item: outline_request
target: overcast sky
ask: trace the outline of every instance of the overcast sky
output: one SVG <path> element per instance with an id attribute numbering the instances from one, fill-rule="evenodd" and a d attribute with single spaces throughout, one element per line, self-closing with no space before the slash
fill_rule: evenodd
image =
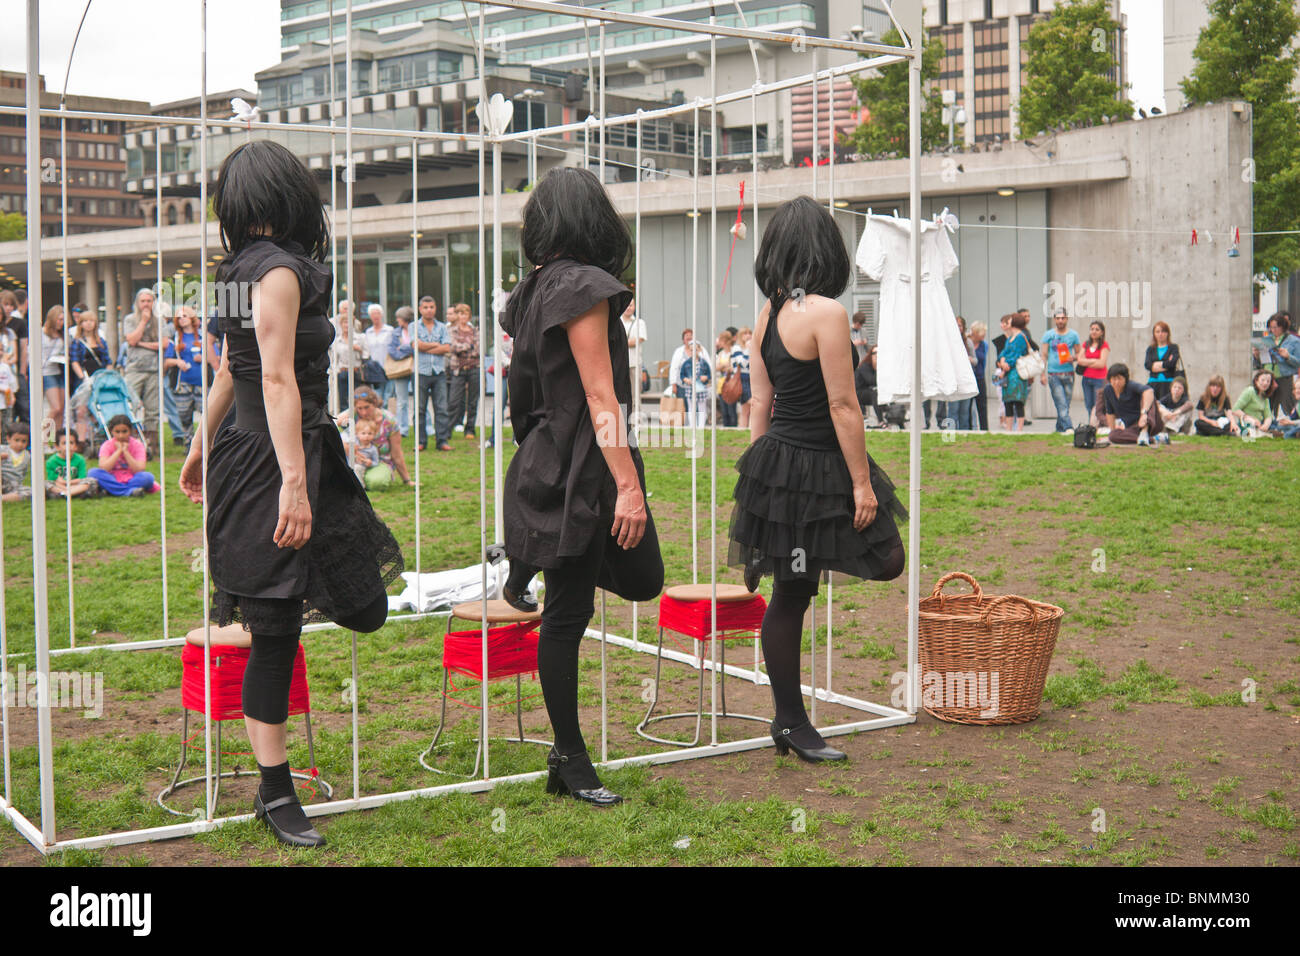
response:
<path id="1" fill-rule="evenodd" d="M 155 104 L 197 96 L 201 90 L 199 53 L 200 11 L 199 0 L 92 0 L 81 35 L 68 84 L 68 92 L 143 100 Z M 279 3 L 274 0 L 211 0 L 208 5 L 208 90 L 217 91 L 240 87 L 255 90 L 254 73 L 279 61 Z M 1130 95 L 1139 106 L 1163 105 L 1163 43 L 1162 4 L 1152 0 L 1120 0 L 1128 21 Z M 60 93 L 72 43 L 86 0 L 41 0 L 40 70 L 45 74 L 47 89 Z M 24 0 L 5 0 L 5 29 L 0 32 L 0 69 L 25 71 Z M 345 0 L 336 0 L 337 13 L 341 16 Z"/>

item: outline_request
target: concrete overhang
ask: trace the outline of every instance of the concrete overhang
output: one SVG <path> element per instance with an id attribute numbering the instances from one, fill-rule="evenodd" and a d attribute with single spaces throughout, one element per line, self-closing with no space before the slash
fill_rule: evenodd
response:
<path id="1" fill-rule="evenodd" d="M 1119 152 L 1050 160 L 1018 142 L 996 152 L 923 156 L 921 163 L 921 193 L 924 198 L 992 193 L 1001 188 L 1034 191 L 1125 179 L 1129 176 L 1129 160 Z M 905 198 L 909 192 L 909 162 L 902 158 L 835 165 L 835 198 L 858 204 Z M 78 258 L 139 260 L 158 248 L 158 229 L 147 226 L 67 236 L 67 256 L 74 264 Z M 420 202 L 415 216 L 425 234 L 477 229 L 478 201 L 476 196 Z M 410 233 L 411 212 L 405 204 L 353 209 L 353 236 L 360 240 Z M 641 215 L 685 214 L 692 208 L 692 190 L 685 187 L 688 180 L 677 178 L 641 183 Z M 812 170 L 806 166 L 760 172 L 758 184 L 761 206 L 768 207 L 812 191 Z M 161 243 L 165 256 L 198 255 L 198 223 L 161 227 Z M 753 189 L 753 175 L 747 171 L 719 176 L 717 185 L 720 207 L 734 209 L 741 179 Z M 500 204 L 502 223 L 518 224 L 527 193 L 502 195 Z M 610 184 L 610 196 L 623 214 L 633 214 L 636 183 Z M 0 263 L 8 267 L 26 264 L 26 240 L 0 243 Z M 42 258 L 49 264 L 61 257 L 62 241 L 58 236 L 42 239 Z M 818 168 L 818 198 L 827 198 L 830 179 L 829 166 Z M 208 223 L 208 254 L 221 251 L 217 224 Z M 701 182 L 702 209 L 706 209 L 712 183 Z"/>

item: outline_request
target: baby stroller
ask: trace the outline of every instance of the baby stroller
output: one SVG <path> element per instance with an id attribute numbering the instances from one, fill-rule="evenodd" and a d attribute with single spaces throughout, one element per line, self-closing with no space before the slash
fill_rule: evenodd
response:
<path id="1" fill-rule="evenodd" d="M 144 433 L 142 421 L 143 403 L 121 374 L 115 368 L 97 370 L 77 388 L 72 400 L 74 409 L 87 408 L 93 425 L 93 440 L 98 443 L 108 439 L 108 422 L 117 415 L 125 415 L 130 420 L 133 434 L 144 441 Z"/>

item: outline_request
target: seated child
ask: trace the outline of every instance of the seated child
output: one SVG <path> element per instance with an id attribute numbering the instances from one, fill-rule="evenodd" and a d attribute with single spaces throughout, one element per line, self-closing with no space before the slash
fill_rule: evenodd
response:
<path id="1" fill-rule="evenodd" d="M 6 502 L 29 500 L 31 496 L 29 477 L 31 461 L 29 428 L 26 423 L 18 422 L 9 426 L 6 436 L 6 444 L 0 447 L 0 497 Z"/>
<path id="2" fill-rule="evenodd" d="M 100 493 L 98 481 L 87 476 L 87 465 L 84 457 L 76 451 L 79 445 L 75 434 L 65 429 L 60 429 L 56 434 L 56 452 L 46 460 L 46 494 L 48 498 L 65 497 L 93 497 Z"/>
<path id="3" fill-rule="evenodd" d="M 367 419 L 358 419 L 354 428 L 356 439 L 354 451 L 354 470 L 359 480 L 364 484 L 367 470 L 378 465 L 380 461 L 378 448 L 374 443 L 377 431 L 375 423 Z"/>
<path id="4" fill-rule="evenodd" d="M 99 448 L 98 467 L 89 470 L 89 477 L 94 478 L 105 493 L 115 496 L 138 496 L 148 492 L 160 490 L 152 474 L 144 470 L 146 463 L 146 449 L 143 441 L 132 435 L 131 420 L 125 415 L 116 415 L 108 423 L 109 437 Z"/>

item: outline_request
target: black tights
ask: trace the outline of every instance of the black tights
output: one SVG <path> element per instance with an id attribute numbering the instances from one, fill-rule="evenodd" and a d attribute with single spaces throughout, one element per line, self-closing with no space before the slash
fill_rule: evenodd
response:
<path id="1" fill-rule="evenodd" d="M 825 743 L 809 722 L 805 708 L 801 686 L 801 650 L 804 616 L 811 600 L 817 593 L 820 582 L 801 579 L 774 579 L 772 597 L 763 618 L 760 635 L 766 669 L 770 680 L 775 711 L 775 721 L 778 728 L 800 728 L 790 735 L 801 746 L 815 749 Z"/>
<path id="2" fill-rule="evenodd" d="M 242 687 L 242 707 L 245 715 L 266 724 L 282 724 L 287 720 L 289 695 L 294 663 L 298 649 L 300 630 L 285 634 L 275 635 L 252 633 L 251 647 Z M 340 619 L 336 622 L 345 629 L 370 633 L 382 627 L 387 617 L 387 595 L 382 595 L 360 612 Z"/>
<path id="3" fill-rule="evenodd" d="M 631 550 L 621 548 L 607 530 L 600 530 L 583 556 L 565 560 L 559 567 L 545 570 L 546 596 L 539 635 L 538 673 L 558 753 L 568 755 L 585 752 L 586 746 L 581 730 L 578 711 L 578 666 L 580 642 L 594 612 L 594 593 L 598 586 L 629 601 L 649 601 L 658 597 L 663 587 L 664 569 L 653 520 L 650 516 L 641 542 Z M 587 786 L 599 786 L 588 781 Z"/>
<path id="4" fill-rule="evenodd" d="M 818 580 L 774 578 L 772 596 L 762 622 L 760 634 L 766 669 L 770 680 L 777 728 L 798 728 L 789 737 L 801 747 L 816 748 L 825 742 L 808 721 L 801 685 L 801 650 L 804 616 L 811 600 L 818 593 Z M 903 573 L 905 558 L 901 537 L 896 536 L 874 579 L 891 580 Z"/>

